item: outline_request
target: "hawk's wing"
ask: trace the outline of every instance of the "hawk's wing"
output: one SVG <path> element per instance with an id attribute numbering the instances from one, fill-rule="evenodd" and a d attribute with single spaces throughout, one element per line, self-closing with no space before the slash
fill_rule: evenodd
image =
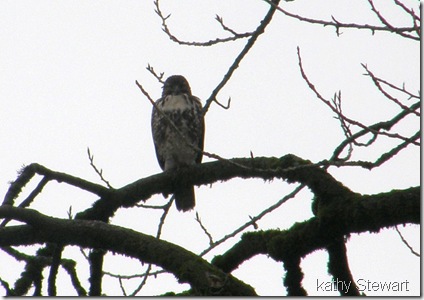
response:
<path id="1" fill-rule="evenodd" d="M 164 165 L 165 161 L 163 156 L 161 155 L 159 149 L 163 143 L 164 145 L 166 128 L 165 129 L 163 122 L 164 122 L 163 118 L 165 118 L 153 107 L 152 113 L 151 122 L 152 135 L 157 159 L 162 170 L 164 169 Z M 157 107 L 163 106 L 161 104 L 161 103 L 164 99 L 160 98 L 155 103 Z"/>
<path id="2" fill-rule="evenodd" d="M 203 152 L 198 152 L 197 155 L 195 162 L 197 163 L 201 163 L 203 155 L 204 146 L 205 126 L 204 115 L 203 117 L 202 106 L 200 100 L 200 99 L 194 96 L 191 96 L 196 104 L 196 108 L 199 120 L 198 123 L 199 124 L 198 129 L 197 128 L 199 139 L 198 137 L 198 142 L 197 147 Z"/>

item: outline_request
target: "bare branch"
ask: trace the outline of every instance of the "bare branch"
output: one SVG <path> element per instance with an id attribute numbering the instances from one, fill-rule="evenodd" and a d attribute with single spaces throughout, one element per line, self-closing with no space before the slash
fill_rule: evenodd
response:
<path id="1" fill-rule="evenodd" d="M 395 85 L 388 83 L 388 82 L 377 77 L 371 72 L 365 64 L 361 64 L 366 71 L 366 75 L 370 76 L 372 80 L 380 92 L 388 99 L 392 101 L 402 108 L 402 109 L 414 114 L 420 117 L 420 113 L 416 111 L 411 109 L 405 105 L 401 103 L 401 101 L 396 98 L 392 96 L 387 92 L 384 89 L 381 84 L 382 83 L 389 86 L 390 87 L 397 90 L 409 95 L 409 97 L 420 98 L 416 95 L 412 95 L 411 93 L 407 93 L 405 89 L 406 88 L 400 88 L 395 86 Z"/>
<path id="2" fill-rule="evenodd" d="M 197 211 L 196 213 L 196 217 L 195 220 L 197 221 L 201 228 L 208 238 L 209 240 L 209 244 L 210 246 L 214 245 L 214 242 L 212 236 L 208 231 L 204 225 L 202 223 L 199 215 Z"/>
<path id="3" fill-rule="evenodd" d="M 159 222 L 158 229 L 156 234 L 156 238 L 160 238 L 162 231 L 163 225 L 164 227 L 165 220 L 169 212 L 169 210 L 175 198 L 173 195 L 166 205 L 165 204 L 163 210 L 164 210 Z"/>
<path id="4" fill-rule="evenodd" d="M 417 102 L 412 105 L 408 109 L 401 112 L 389 120 L 376 123 L 368 127 L 378 131 L 382 128 L 389 129 L 409 114 L 409 111 L 414 111 L 420 107 L 420 102 Z M 329 160 L 334 160 L 334 161 L 338 160 L 338 157 L 342 152 L 345 147 L 351 143 L 356 139 L 369 133 L 370 132 L 368 128 L 361 130 L 354 134 L 349 138 L 345 140 L 334 150 L 332 158 Z M 413 139 L 410 138 L 404 141 L 405 146 L 409 143 L 415 144 L 417 143 L 415 138 Z"/>
<path id="5" fill-rule="evenodd" d="M 122 278 L 118 277 L 118 281 L 119 281 L 120 288 L 124 296 L 128 296 L 127 295 L 125 288 L 124 289 Z"/>
<path id="6" fill-rule="evenodd" d="M 165 16 L 161 10 L 159 4 L 159 0 L 155 0 L 154 2 L 156 14 L 159 16 L 162 22 L 162 29 L 172 41 L 177 43 L 181 45 L 194 46 L 211 46 L 216 44 L 239 40 L 239 39 L 246 38 L 254 34 L 250 32 L 241 33 L 237 33 L 231 30 L 222 23 L 222 19 L 217 19 L 220 17 L 216 16 L 216 20 L 220 23 L 224 30 L 231 33 L 232 36 L 224 38 L 217 38 L 204 42 L 200 42 L 192 41 L 194 42 L 185 41 L 181 40 L 172 34 L 167 24 L 167 20 L 171 17 L 171 14 Z"/>
<path id="7" fill-rule="evenodd" d="M 394 0 L 395 4 L 399 6 L 406 12 L 411 15 L 411 17 L 415 20 L 420 21 L 420 16 L 415 13 L 413 9 L 410 9 L 406 7 L 403 3 L 398 0 Z"/>
<path id="8" fill-rule="evenodd" d="M 221 104 L 218 100 L 214 99 L 213 101 L 217 104 L 224 109 L 229 109 L 230 107 L 231 101 L 231 97 L 229 97 L 226 105 Z"/>
<path id="9" fill-rule="evenodd" d="M 102 181 L 106 184 L 108 188 L 113 189 L 113 188 L 108 180 L 106 180 L 103 176 L 103 171 L 101 168 L 100 170 L 95 166 L 94 161 L 94 155 L 91 154 L 90 151 L 89 147 L 87 147 L 87 151 L 88 157 L 90 161 L 90 164 L 96 173 L 97 173 L 101 180 Z"/>
<path id="10" fill-rule="evenodd" d="M 415 13 L 413 9 L 408 8 L 402 3 L 398 0 L 394 0 L 395 4 L 399 6 L 407 13 L 411 16 L 412 22 L 414 26 L 415 27 L 417 28 L 416 31 L 417 36 L 421 37 L 421 35 L 420 16 Z"/>
<path id="11" fill-rule="evenodd" d="M 420 36 L 416 37 L 399 30 L 399 28 L 392 25 L 390 23 L 376 8 L 373 2 L 373 0 L 368 0 L 368 2 L 370 5 L 372 10 L 378 18 L 388 29 L 390 31 L 400 35 L 401 36 L 407 38 L 415 39 L 416 40 L 420 40 Z M 417 29 L 415 25 L 414 27 L 414 31 L 417 32 Z"/>
<path id="12" fill-rule="evenodd" d="M 418 257 L 420 257 L 420 254 L 415 251 L 409 244 L 403 236 L 401 232 L 399 230 L 397 225 L 395 226 L 394 226 L 396 231 L 397 231 L 398 234 L 402 241 L 411 252 L 413 254 Z"/>
<path id="13" fill-rule="evenodd" d="M 309 87 L 315 94 L 317 98 L 325 104 L 339 117 L 344 119 L 344 121 L 357 126 L 375 135 L 383 135 L 392 138 L 396 139 L 400 139 L 404 141 L 410 141 L 410 138 L 401 135 L 396 133 L 385 132 L 391 129 L 394 124 L 391 124 L 380 122 L 378 127 L 367 126 L 355 120 L 349 118 L 345 115 L 341 115 L 338 110 L 333 103 L 322 96 L 317 90 L 313 83 L 309 79 L 306 74 L 303 67 L 300 52 L 300 47 L 297 48 L 298 60 L 301 73 L 303 78 Z M 415 142 L 410 142 L 418 146 L 419 144 Z M 382 130 L 387 130 L 383 132 Z"/>
<path id="14" fill-rule="evenodd" d="M 151 65 L 150 64 L 145 68 L 162 84 L 164 84 L 164 79 L 163 81 L 164 73 L 165 72 L 161 72 L 160 74 L 157 74 L 157 73 Z"/>
<path id="15" fill-rule="evenodd" d="M 164 211 L 160 219 L 157 231 L 156 238 L 160 238 L 162 231 L 163 225 L 165 224 L 165 220 L 169 212 L 169 210 L 174 200 L 174 196 L 173 195 L 166 205 L 162 206 Z M 130 295 L 131 296 L 136 296 L 137 294 L 145 285 L 152 269 L 152 264 L 148 264 L 147 268 L 142 279 L 140 283 L 137 287 Z M 119 281 L 122 290 L 123 290 L 122 281 L 122 277 L 118 277 Z"/>
<path id="16" fill-rule="evenodd" d="M 223 29 L 224 30 L 230 32 L 233 36 L 243 38 L 243 37 L 247 37 L 251 35 L 253 33 L 238 33 L 234 30 L 225 25 L 223 21 L 223 18 L 218 15 L 216 15 L 215 19 L 216 19 L 219 24 L 220 24 Z M 247 34 L 249 35 L 246 35 Z"/>
<path id="17" fill-rule="evenodd" d="M 126 275 L 118 274 L 114 274 L 110 272 L 104 271 L 104 275 L 106 275 L 115 278 L 127 279 L 140 278 L 147 276 L 156 276 L 161 274 L 168 273 L 164 270 L 160 270 L 156 271 L 147 273 L 146 272 L 139 274 Z"/>
<path id="18" fill-rule="evenodd" d="M 229 80 L 234 72 L 238 67 L 242 60 L 253 46 L 260 35 L 264 33 L 266 27 L 270 23 L 275 12 L 275 8 L 276 7 L 272 6 L 264 18 L 260 23 L 260 24 L 256 29 L 251 35 L 248 41 L 245 46 L 235 59 L 232 65 L 231 65 L 221 81 L 216 87 L 211 94 L 207 100 L 203 108 L 203 113 L 205 116 L 212 102 L 216 100 L 217 96 L 220 91 L 226 84 Z M 274 0 L 275 4 L 278 6 L 279 0 Z"/>
<path id="19" fill-rule="evenodd" d="M 152 268 L 152 264 L 149 264 L 147 267 L 145 274 L 145 275 L 142 279 L 142 280 L 135 290 L 129 295 L 133 297 L 136 296 L 139 291 L 144 287 L 146 283 Z M 120 281 L 121 283 L 121 278 Z"/>
<path id="20" fill-rule="evenodd" d="M 340 35 L 340 28 L 363 29 L 370 30 L 374 33 L 376 31 L 386 31 L 391 32 L 402 35 L 404 37 L 409 38 L 415 40 L 420 40 L 420 35 L 415 36 L 404 34 L 410 32 L 419 32 L 420 28 L 419 24 L 415 24 L 414 26 L 410 27 L 397 27 L 379 26 L 367 24 L 345 23 L 339 21 L 334 17 L 332 15 L 332 21 L 327 21 L 309 18 L 305 17 L 292 13 L 291 13 L 269 0 L 263 0 L 266 2 L 275 7 L 279 11 L 285 15 L 289 17 L 294 18 L 301 21 L 313 24 L 319 24 L 325 26 L 330 26 L 336 28 L 336 34 Z"/>
<path id="21" fill-rule="evenodd" d="M 290 199 L 294 198 L 306 185 L 300 185 L 294 190 L 285 196 L 273 205 L 272 205 L 254 217 L 250 217 L 250 221 L 247 222 L 223 237 L 215 242 L 199 254 L 201 257 L 205 255 L 213 249 L 227 240 L 235 236 L 243 231 L 250 226 L 254 226 L 256 222 L 269 213 L 273 211 L 279 207 Z"/>
<path id="22" fill-rule="evenodd" d="M 388 161 L 396 155 L 402 150 L 413 143 L 419 140 L 422 132 L 418 131 L 408 140 L 401 143 L 394 147 L 390 150 L 384 153 L 377 159 L 373 162 L 369 161 L 338 161 L 333 158 L 329 160 L 323 160 L 315 165 L 328 166 L 335 166 L 339 167 L 344 166 L 359 166 L 370 170 L 376 167 L 380 166 L 384 163 Z"/>

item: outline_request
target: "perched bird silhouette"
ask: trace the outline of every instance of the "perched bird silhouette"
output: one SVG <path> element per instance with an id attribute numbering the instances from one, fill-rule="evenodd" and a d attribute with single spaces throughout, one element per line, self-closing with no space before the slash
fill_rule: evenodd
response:
<path id="1" fill-rule="evenodd" d="M 162 97 L 156 101 L 156 107 L 153 107 L 151 123 L 153 140 L 158 161 L 160 166 L 164 171 L 201 163 L 203 153 L 198 150 L 203 150 L 205 126 L 200 99 L 192 95 L 190 87 L 186 79 L 180 75 L 175 75 L 169 77 L 165 82 L 163 88 Z M 195 207 L 195 201 L 194 186 L 183 184 L 175 188 L 174 193 L 176 206 L 179 211 L 188 211 Z"/>

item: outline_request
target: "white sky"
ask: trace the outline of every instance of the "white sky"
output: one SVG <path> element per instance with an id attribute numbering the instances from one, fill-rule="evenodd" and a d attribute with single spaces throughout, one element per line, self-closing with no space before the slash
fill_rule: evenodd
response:
<path id="1" fill-rule="evenodd" d="M 44 1 L 0 1 L 0 120 L 1 155 L 0 194 L 6 194 L 9 181 L 16 179 L 16 172 L 22 165 L 37 162 L 49 168 L 98 182 L 98 178 L 89 165 L 86 150 L 89 146 L 97 164 L 114 187 L 120 187 L 141 178 L 160 172 L 154 151 L 150 129 L 151 105 L 134 84 L 138 79 L 156 100 L 161 94 L 161 85 L 144 69 L 148 64 L 167 75 L 182 74 L 189 80 L 194 95 L 205 100 L 222 78 L 235 57 L 244 46 L 247 40 L 209 47 L 190 47 L 174 44 L 162 31 L 152 1 Z M 317 100 L 301 78 L 295 48 L 300 47 L 306 72 L 321 93 L 329 99 L 337 90 L 342 90 L 344 112 L 349 116 L 367 124 L 391 118 L 399 109 L 378 93 L 360 65 L 364 62 L 377 75 L 415 92 L 419 89 L 419 43 L 402 39 L 393 34 L 343 29 L 339 38 L 332 28 L 306 24 L 276 13 L 271 24 L 236 71 L 233 78 L 217 97 L 224 103 L 231 96 L 231 108 L 226 111 L 213 104 L 207 114 L 205 150 L 227 158 L 255 156 L 282 156 L 289 153 L 314 161 L 329 158 L 333 150 L 343 139 L 343 134 L 331 112 Z M 241 225 L 292 190 L 294 186 L 287 183 L 237 180 L 196 188 L 196 208 L 209 232 L 217 239 Z M 254 30 L 269 8 L 260 0 L 216 1 L 168 1 L 160 1 L 164 14 L 173 13 L 168 23 L 175 35 L 184 40 L 206 41 L 225 34 L 214 19 L 215 14 L 221 15 L 228 26 L 240 32 Z M 409 291 L 392 295 L 419 295 L 420 279 L 419 259 L 411 254 L 394 230 L 384 230 L 378 235 L 353 235 L 348 244 L 348 255 L 354 278 L 373 281 L 410 282 Z M 410 147 L 399 154 L 394 160 L 371 172 L 357 168 L 330 169 L 333 175 L 354 191 L 362 193 L 376 193 L 420 185 L 419 149 Z M 298 0 L 281 4 L 290 11 L 328 19 L 333 15 L 340 21 L 380 24 L 369 10 L 367 1 L 326 1 L 314 2 Z M 285 295 L 282 265 L 264 257 L 254 257 L 234 272 L 236 277 L 254 286 L 259 295 Z M 32 206 L 45 214 L 65 218 L 70 205 L 75 213 L 89 207 L 96 198 L 62 184 L 50 183 Z M 194 219 L 195 212 L 180 214 L 173 206 L 164 228 L 163 238 L 197 253 L 208 247 L 208 241 Z M 289 227 L 294 223 L 310 218 L 311 193 L 304 191 L 271 215 L 258 222 L 260 229 Z M 159 212 L 134 208 L 118 211 L 112 223 L 155 235 Z M 337 295 L 316 292 L 316 281 L 330 280 L 326 270 L 327 252 L 319 251 L 308 256 L 302 263 L 305 275 L 304 284 L 310 295 Z M 141 296 L 186 290 L 188 285 L 178 286 L 172 276 L 160 276 L 158 280 L 150 279 Z M 106 261 L 106 270 L 122 274 L 142 273 L 146 268 L 117 256 Z M 396 24 L 409 26 L 411 22 L 385 1 L 375 1 L 376 6 L 391 16 Z M 415 250 L 419 251 L 419 226 L 408 226 L 399 228 Z M 376 158 L 388 145 L 380 142 L 375 149 L 361 149 L 354 153 L 354 159 Z M 109 295 L 120 294 L 119 283 L 105 276 L 104 292 Z M 238 241 L 238 236 L 205 257 L 209 260 Z M 72 293 L 67 275 L 62 274 L 64 285 L 58 289 L 59 293 Z M 398 129 L 404 132 L 418 127 L 418 119 L 414 119 Z M 156 196 L 148 204 L 163 203 L 162 196 Z M 21 200 L 37 182 L 33 181 L 23 193 Z M 0 254 L 1 265 L 13 263 Z M 139 283 L 135 280 L 127 284 L 129 291 Z M 418 1 L 408 1 L 413 7 L 418 12 Z M 81 265 L 80 271 L 87 277 L 87 268 Z M 80 281 L 88 288 L 87 278 L 83 276 Z M 79 251 L 70 249 L 69 254 L 78 256 Z M 2 271 L 0 276 L 12 282 Z M 366 291 L 370 295 L 382 294 Z"/>

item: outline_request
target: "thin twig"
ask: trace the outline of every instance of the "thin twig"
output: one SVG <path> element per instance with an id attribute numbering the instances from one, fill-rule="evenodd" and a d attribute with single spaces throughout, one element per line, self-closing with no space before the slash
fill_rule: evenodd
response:
<path id="1" fill-rule="evenodd" d="M 211 94 L 207 100 L 203 108 L 203 113 L 205 116 L 212 102 L 216 101 L 217 96 L 220 91 L 226 84 L 229 80 L 234 72 L 238 67 L 242 60 L 247 54 L 253 46 L 260 35 L 264 33 L 266 27 L 271 21 L 274 14 L 276 10 L 274 6 L 272 6 L 264 18 L 260 23 L 260 24 L 251 35 L 245 46 L 235 59 L 225 75 L 221 81 L 216 87 Z M 273 0 L 278 6 L 279 0 Z"/>
<path id="2" fill-rule="evenodd" d="M 225 43 L 230 41 L 234 41 L 251 36 L 253 32 L 237 33 L 229 29 L 225 29 L 223 23 L 219 22 L 226 32 L 231 32 L 232 36 L 224 38 L 215 38 L 215 39 L 203 42 L 189 41 L 184 41 L 176 37 L 171 31 L 168 26 L 167 21 L 171 16 L 171 14 L 165 16 L 161 10 L 159 4 L 159 0 L 155 0 L 154 2 L 156 14 L 159 16 L 162 22 L 162 29 L 172 41 L 177 43 L 181 45 L 192 46 L 210 46 L 221 43 Z"/>
<path id="3" fill-rule="evenodd" d="M 412 36 L 404 32 L 396 30 L 398 29 L 398 28 L 394 26 L 378 11 L 373 2 L 373 0 L 368 0 L 368 2 L 370 5 L 372 10 L 380 21 L 389 29 L 389 31 L 393 32 L 400 35 L 401 36 L 406 38 L 417 39 L 415 36 Z M 414 25 L 415 30 L 413 31 L 416 31 L 416 29 Z"/>
<path id="4" fill-rule="evenodd" d="M 132 297 L 136 296 L 137 293 L 143 288 L 146 283 L 149 276 L 150 270 L 151 272 L 152 264 L 149 264 L 146 270 L 146 274 L 143 278 L 139 285 L 130 295 Z"/>
<path id="5" fill-rule="evenodd" d="M 128 279 L 141 278 L 146 276 L 156 276 L 161 274 L 168 273 L 164 270 L 157 270 L 159 271 L 149 272 L 148 274 L 145 272 L 140 274 L 136 274 L 126 275 L 116 274 L 106 271 L 103 272 L 105 276 L 106 275 L 115 278 Z"/>
<path id="6" fill-rule="evenodd" d="M 100 170 L 95 166 L 94 161 L 94 155 L 91 154 L 89 147 L 87 147 L 87 151 L 88 157 L 90 161 L 90 164 L 96 173 L 97 173 L 101 180 L 102 181 L 106 184 L 109 189 L 113 189 L 113 188 L 108 180 L 105 179 L 103 175 L 103 171 L 101 168 Z"/>
<path id="7" fill-rule="evenodd" d="M 417 131 L 413 136 L 412 135 L 409 141 L 405 141 L 388 151 L 384 153 L 377 159 L 373 162 L 367 161 L 338 161 L 333 158 L 329 160 L 324 160 L 313 165 L 316 166 L 329 166 L 331 165 L 339 167 L 350 166 L 359 166 L 370 170 L 376 167 L 380 166 L 384 163 L 388 161 L 402 150 L 416 141 L 420 139 L 421 135 L 421 131 Z M 306 165 L 302 167 L 309 167 L 309 165 Z"/>
<path id="8" fill-rule="evenodd" d="M 123 282 L 121 277 L 118 278 L 118 279 L 120 287 L 121 290 L 124 296 L 128 296 L 127 295 L 124 285 L 123 287 Z"/>
<path id="9" fill-rule="evenodd" d="M 289 17 L 294 18 L 301 21 L 313 24 L 319 24 L 325 26 L 330 26 L 335 27 L 337 35 L 340 35 L 340 28 L 365 29 L 370 30 L 374 33 L 376 31 L 387 31 L 392 32 L 396 34 L 401 34 L 407 32 L 416 32 L 421 29 L 418 24 L 414 26 L 410 27 L 402 27 L 390 28 L 386 26 L 379 26 L 367 24 L 345 23 L 339 21 L 334 17 L 332 17 L 332 21 L 327 21 L 309 18 L 294 14 L 289 12 L 281 7 L 277 6 L 269 0 L 263 0 L 266 2 L 275 7 L 279 11 L 285 15 Z M 420 36 L 415 37 L 415 36 L 408 35 L 404 37 L 416 40 L 420 40 Z"/>
<path id="10" fill-rule="evenodd" d="M 201 257 L 205 255 L 222 243 L 231 238 L 242 232 L 247 228 L 254 225 L 259 220 L 266 215 L 279 207 L 290 199 L 295 197 L 306 185 L 302 184 L 295 189 L 290 193 L 285 196 L 277 202 L 264 210 L 260 213 L 254 217 L 250 217 L 250 221 L 247 222 L 236 229 L 215 242 L 199 254 Z"/>
<path id="11" fill-rule="evenodd" d="M 171 207 L 173 202 L 175 198 L 175 196 L 172 196 L 170 200 L 168 202 L 164 207 L 163 210 L 164 210 L 159 222 L 158 229 L 155 237 L 159 239 L 161 235 L 163 226 L 165 222 L 165 220 L 169 212 L 170 207 Z"/>
<path id="12" fill-rule="evenodd" d="M 365 69 L 367 73 L 366 75 L 371 77 L 372 80 L 380 92 L 388 99 L 392 101 L 402 108 L 404 110 L 406 110 L 420 117 L 420 113 L 414 110 L 412 110 L 408 107 L 402 103 L 396 98 L 392 96 L 384 90 L 380 83 L 383 83 L 395 89 L 404 93 L 406 93 L 404 88 L 402 89 L 399 88 L 391 84 L 386 81 L 382 80 L 377 77 L 368 69 L 367 65 L 363 64 L 361 64 L 364 69 Z M 408 93 L 408 94 L 412 98 L 412 94 Z M 418 97 L 415 95 L 413 95 L 414 97 Z"/>
<path id="13" fill-rule="evenodd" d="M 223 21 L 223 18 L 218 15 L 216 15 L 215 18 L 216 21 L 221 25 L 222 29 L 229 32 L 234 36 L 240 36 L 243 34 L 238 33 L 234 30 L 225 25 Z"/>
<path id="14" fill-rule="evenodd" d="M 400 112 L 399 114 L 395 116 L 391 119 L 386 121 L 376 123 L 368 127 L 378 130 L 382 128 L 389 128 L 394 125 L 398 123 L 401 120 L 408 115 L 410 110 L 415 110 L 419 108 L 420 108 L 420 102 L 415 103 L 409 107 L 409 110 Z M 336 161 L 339 160 L 338 157 L 342 152 L 346 146 L 351 144 L 353 141 L 360 137 L 369 133 L 369 129 L 363 129 L 354 134 L 349 138 L 344 140 L 340 145 L 335 148 L 332 158 L 330 160 Z"/>
<path id="15" fill-rule="evenodd" d="M 80 247 L 80 249 L 79 247 L 80 252 L 86 260 L 89 260 L 89 258 L 87 254 L 85 253 L 84 249 Z"/>
<path id="16" fill-rule="evenodd" d="M 209 244 L 211 247 L 214 243 L 212 236 L 208 231 L 204 225 L 202 223 L 199 215 L 197 211 L 196 213 L 196 217 L 195 220 L 197 221 L 201 228 L 208 238 L 209 240 Z"/>
<path id="17" fill-rule="evenodd" d="M 215 99 L 213 100 L 217 105 L 226 110 L 230 108 L 231 101 L 231 97 L 229 97 L 228 101 L 227 99 L 227 104 L 225 105 L 221 104 L 218 100 Z"/>
<path id="18" fill-rule="evenodd" d="M 407 247 L 411 252 L 413 254 L 418 257 L 420 257 L 420 254 L 415 251 L 414 250 L 409 244 L 403 236 L 401 232 L 399 230 L 397 225 L 396 224 L 395 229 L 400 237 L 402 241 Z"/>
<path id="19" fill-rule="evenodd" d="M 314 92 L 318 99 L 328 106 L 335 114 L 343 118 L 347 122 L 353 125 L 355 125 L 363 129 L 365 129 L 369 132 L 373 134 L 379 135 L 383 135 L 391 138 L 400 139 L 408 142 L 409 138 L 405 137 L 397 133 L 393 133 L 382 131 L 380 129 L 389 130 L 394 124 L 388 125 L 390 124 L 384 124 L 380 122 L 382 126 L 376 130 L 377 129 L 370 127 L 372 126 L 367 126 L 355 120 L 349 118 L 344 115 L 340 115 L 336 107 L 328 100 L 323 97 L 318 91 L 313 84 L 309 79 L 303 67 L 300 53 L 300 49 L 301 48 L 297 47 L 298 61 L 302 77 L 305 81 L 311 90 Z M 414 144 L 419 145 L 414 142 Z"/>
<path id="20" fill-rule="evenodd" d="M 352 137 L 352 133 L 350 129 L 350 127 L 341 116 L 343 115 L 342 106 L 342 101 L 341 92 L 340 90 L 338 94 L 337 92 L 332 100 L 334 106 L 338 112 L 335 118 L 339 120 L 342 130 L 346 138 L 346 139 L 350 139 Z M 349 144 L 348 152 L 344 158 L 339 158 L 338 156 L 338 160 L 343 161 L 347 161 L 350 159 L 353 152 L 353 148 L 352 144 L 357 144 L 356 140 L 354 138 Z"/>
<path id="21" fill-rule="evenodd" d="M 158 74 L 157 73 L 154 69 L 149 63 L 148 66 L 146 68 L 160 83 L 164 84 L 164 79 L 163 81 L 164 75 L 166 73 L 162 72 Z"/>
<path id="22" fill-rule="evenodd" d="M 403 9 L 415 19 L 419 21 L 420 21 L 420 16 L 414 13 L 413 9 L 411 9 L 407 8 L 403 3 L 398 0 L 394 0 L 395 4 L 399 6 Z"/>
<path id="23" fill-rule="evenodd" d="M 156 238 L 160 238 L 165 221 L 166 218 L 169 212 L 169 210 L 174 200 L 174 196 L 172 196 L 168 203 L 164 206 L 163 210 L 164 210 L 162 215 L 160 219 L 156 235 Z M 135 290 L 132 292 L 130 296 L 136 296 L 139 291 L 144 287 L 150 274 L 152 268 L 152 264 L 149 264 L 143 277 L 142 280 Z M 121 276 L 119 279 L 121 284 Z"/>

